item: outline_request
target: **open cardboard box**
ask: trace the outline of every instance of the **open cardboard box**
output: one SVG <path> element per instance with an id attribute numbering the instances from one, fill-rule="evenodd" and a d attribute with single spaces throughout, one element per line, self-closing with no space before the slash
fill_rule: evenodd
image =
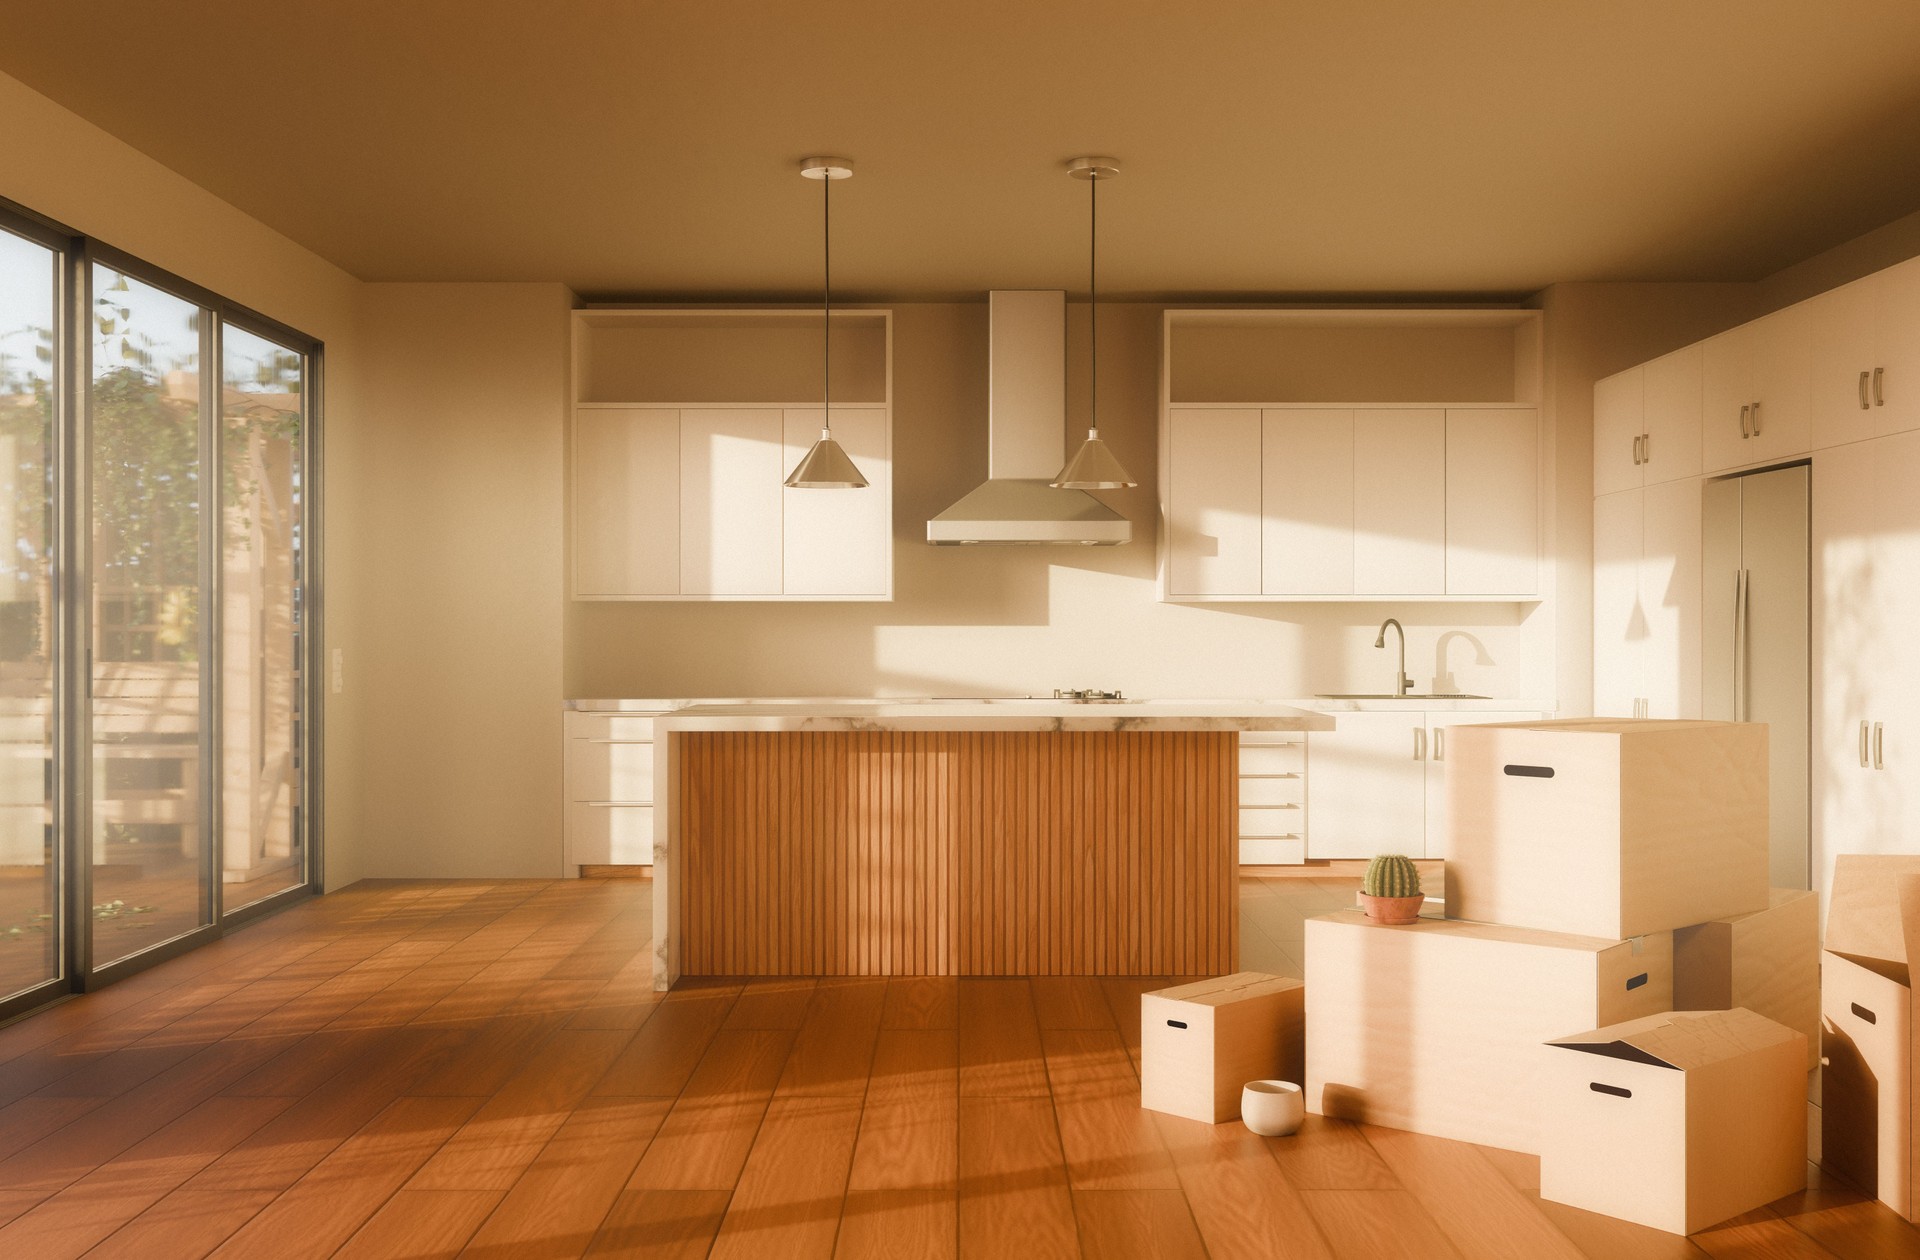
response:
<path id="1" fill-rule="evenodd" d="M 1829 903 L 1826 948 L 1822 955 L 1823 1078 L 1821 1096 L 1821 1162 L 1824 1168 L 1874 1195 L 1904 1217 L 1914 1219 L 1914 1019 L 1909 961 L 1920 949 L 1920 856 L 1840 855 L 1836 861 Z"/>
<path id="2" fill-rule="evenodd" d="M 1802 1189 L 1806 1186 L 1805 1034 L 1743 1008 L 1707 1012 L 1668 1012 L 1548 1042 L 1558 1050 L 1541 1094 L 1545 1117 L 1540 1197 L 1678 1234 L 1694 1233 Z"/>

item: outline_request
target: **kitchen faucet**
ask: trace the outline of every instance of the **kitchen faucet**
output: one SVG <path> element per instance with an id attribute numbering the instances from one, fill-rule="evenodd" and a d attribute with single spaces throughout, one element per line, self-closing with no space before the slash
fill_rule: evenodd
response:
<path id="1" fill-rule="evenodd" d="M 1398 634 L 1399 657 L 1394 695 L 1397 697 L 1406 695 L 1412 691 L 1413 683 L 1405 671 L 1405 638 L 1404 629 L 1396 619 L 1388 618 L 1382 624 L 1374 646 L 1383 650 L 1385 646 L 1385 635 L 1388 627 L 1392 627 Z"/>

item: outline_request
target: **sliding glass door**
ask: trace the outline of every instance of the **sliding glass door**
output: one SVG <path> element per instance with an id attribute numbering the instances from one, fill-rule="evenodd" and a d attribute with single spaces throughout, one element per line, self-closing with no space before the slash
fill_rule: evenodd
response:
<path id="1" fill-rule="evenodd" d="M 112 249 L 0 205 L 0 593 L 0 1019 L 71 990 L 91 988 L 216 937 L 225 925 L 266 912 L 316 887 L 315 504 L 317 345 L 299 334 Z"/>
<path id="2" fill-rule="evenodd" d="M 7 492 L 0 504 L 0 1003 L 62 979 L 65 975 L 60 854 L 54 829 L 56 765 L 54 646 L 59 632 L 54 603 L 55 441 L 63 380 L 57 347 L 65 257 L 59 248 L 0 226 L 0 480 Z"/>

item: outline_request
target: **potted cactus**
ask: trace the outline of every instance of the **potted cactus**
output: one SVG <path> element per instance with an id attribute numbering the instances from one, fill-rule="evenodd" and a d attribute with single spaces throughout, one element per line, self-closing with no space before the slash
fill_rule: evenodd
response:
<path id="1" fill-rule="evenodd" d="M 1404 855 L 1388 854 L 1371 858 L 1364 877 L 1361 902 L 1366 915 L 1375 922 L 1387 925 L 1406 925 L 1416 922 L 1424 901 L 1419 874 L 1412 860 Z"/>

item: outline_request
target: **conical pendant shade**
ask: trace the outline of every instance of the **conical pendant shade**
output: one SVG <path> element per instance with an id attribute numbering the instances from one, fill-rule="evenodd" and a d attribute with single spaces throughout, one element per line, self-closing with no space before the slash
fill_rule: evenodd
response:
<path id="1" fill-rule="evenodd" d="M 1089 435 L 1051 484 L 1052 488 L 1083 490 L 1130 488 L 1138 484 L 1123 467 L 1095 430 L 1090 430 Z"/>
<path id="2" fill-rule="evenodd" d="M 792 488 L 863 488 L 869 484 L 840 445 L 824 429 L 821 436 L 783 484 Z"/>

